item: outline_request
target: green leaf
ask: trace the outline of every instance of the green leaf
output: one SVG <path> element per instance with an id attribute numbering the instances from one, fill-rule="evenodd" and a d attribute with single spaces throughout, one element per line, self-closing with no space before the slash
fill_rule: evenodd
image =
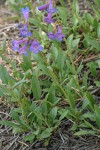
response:
<path id="1" fill-rule="evenodd" d="M 18 127 L 14 127 L 13 130 L 14 135 L 15 134 L 24 132 L 24 130 L 22 128 Z"/>
<path id="2" fill-rule="evenodd" d="M 84 121 L 88 128 L 90 128 L 94 129 L 94 126 L 89 122 L 85 120 Z"/>
<path id="3" fill-rule="evenodd" d="M 58 108 L 56 107 L 52 108 L 52 110 L 50 112 L 50 119 L 51 117 L 53 122 L 54 121 L 57 115 Z"/>
<path id="4" fill-rule="evenodd" d="M 94 20 L 91 14 L 90 13 L 86 13 L 85 16 L 85 18 L 88 24 L 92 25 L 94 21 Z"/>
<path id="5" fill-rule="evenodd" d="M 1 122 L 0 120 L 0 124 L 7 126 L 14 127 L 16 128 L 20 126 L 19 125 L 9 121 L 3 120 Z"/>
<path id="6" fill-rule="evenodd" d="M 20 65 L 23 70 L 26 71 L 30 69 L 32 70 L 32 64 L 31 60 L 29 56 L 24 56 L 23 54 L 23 61 Z"/>
<path id="7" fill-rule="evenodd" d="M 73 34 L 71 34 L 67 39 L 66 44 L 67 44 L 67 48 L 70 52 L 72 49 L 72 44 L 73 38 Z"/>
<path id="8" fill-rule="evenodd" d="M 18 113 L 15 111 L 11 110 L 11 114 L 12 118 L 18 122 L 19 123 L 20 123 L 20 119 Z"/>
<path id="9" fill-rule="evenodd" d="M 83 113 L 85 114 L 81 115 L 82 120 L 87 119 L 85 118 L 89 118 L 91 121 L 95 121 L 95 114 L 90 112 L 86 112 L 88 113 Z"/>
<path id="10" fill-rule="evenodd" d="M 82 130 L 77 132 L 73 135 L 79 136 L 86 135 L 95 135 L 95 131 L 89 130 Z"/>
<path id="11" fill-rule="evenodd" d="M 33 93 L 37 100 L 40 100 L 41 95 L 41 91 L 40 84 L 37 73 L 34 73 L 32 77 L 31 83 L 32 85 L 32 89 Z"/>
<path id="12" fill-rule="evenodd" d="M 2 50 L 5 51 L 6 49 L 6 43 L 7 39 L 5 37 L 2 44 Z"/>
<path id="13" fill-rule="evenodd" d="M 67 9 L 63 7 L 60 7 L 58 8 L 59 16 L 61 19 L 63 24 L 66 26 L 67 22 Z"/>
<path id="14" fill-rule="evenodd" d="M 66 111 L 62 112 L 60 117 L 59 120 L 60 121 L 66 117 L 68 113 L 68 110 L 64 110 Z"/>
<path id="15" fill-rule="evenodd" d="M 62 7 L 66 7 L 66 2 L 65 4 L 64 0 L 59 0 L 62 6 Z"/>
<path id="16" fill-rule="evenodd" d="M 7 89 L 7 86 L 3 85 L 0 85 L 0 90 L 1 94 L 3 94 L 7 96 L 8 95 L 10 95 L 10 91 L 8 87 Z"/>
<path id="17" fill-rule="evenodd" d="M 48 99 L 47 100 L 51 103 L 55 103 L 55 86 L 52 84 L 49 90 Z"/>
<path id="18" fill-rule="evenodd" d="M 36 27 L 40 28 L 40 29 L 45 31 L 45 26 L 40 23 L 40 21 L 34 18 L 29 18 L 30 23 L 34 24 Z"/>
<path id="19" fill-rule="evenodd" d="M 88 74 L 86 71 L 83 76 L 83 85 L 85 89 L 86 90 L 87 90 L 87 86 Z"/>
<path id="20" fill-rule="evenodd" d="M 91 109 L 94 110 L 94 106 L 95 102 L 93 96 L 88 92 L 86 92 L 86 96 L 88 101 L 89 101 Z"/>
<path id="21" fill-rule="evenodd" d="M 60 49 L 58 51 L 57 64 L 58 69 L 59 67 L 60 73 L 62 73 L 64 65 L 65 60 L 65 56 L 64 52 Z"/>
<path id="22" fill-rule="evenodd" d="M 11 113 L 12 118 L 18 122 L 21 126 L 23 128 L 31 130 L 31 127 L 25 123 L 25 122 L 22 117 L 21 119 L 20 117 L 16 111 L 12 110 Z"/>
<path id="23" fill-rule="evenodd" d="M 95 81 L 96 86 L 99 87 L 100 87 L 100 81 Z"/>
<path id="24" fill-rule="evenodd" d="M 90 67 L 90 70 L 93 76 L 96 78 L 97 74 L 97 69 L 96 71 L 97 65 L 95 62 L 92 62 L 87 65 Z"/>
<path id="25" fill-rule="evenodd" d="M 97 36 L 100 40 L 100 24 L 98 24 L 97 32 Z"/>
<path id="26" fill-rule="evenodd" d="M 99 107 L 95 105 L 94 109 L 95 107 L 95 110 L 96 122 L 99 129 L 100 129 L 100 107 Z"/>
<path id="27" fill-rule="evenodd" d="M 0 65 L 0 78 L 4 84 L 5 83 L 8 84 L 9 80 L 13 79 L 9 74 L 5 67 L 2 65 Z"/>
<path id="28" fill-rule="evenodd" d="M 69 98 L 69 102 L 70 106 L 74 111 L 75 108 L 75 99 L 72 93 L 71 92 L 70 88 L 67 88 L 67 94 Z"/>
<path id="29" fill-rule="evenodd" d="M 44 100 L 41 106 L 41 110 L 44 115 L 46 116 L 48 112 L 47 106 L 47 102 Z"/>
<path id="30" fill-rule="evenodd" d="M 83 67 L 82 63 L 82 61 L 77 69 L 77 73 L 78 75 L 81 71 Z"/>
<path id="31" fill-rule="evenodd" d="M 24 136 L 24 138 L 25 141 L 30 141 L 34 140 L 35 136 L 34 134 L 31 134 Z"/>
<path id="32" fill-rule="evenodd" d="M 40 138 L 41 139 L 47 138 L 51 136 L 49 135 L 51 135 L 53 130 L 51 129 L 53 128 L 48 128 L 46 129 L 41 133 Z"/>
<path id="33" fill-rule="evenodd" d="M 78 48 L 78 45 L 80 41 L 80 38 L 73 40 L 72 43 L 72 47 L 74 48 Z"/>
<path id="34" fill-rule="evenodd" d="M 94 39 L 88 35 L 86 35 L 85 38 L 86 42 L 87 40 L 88 45 L 92 45 L 91 46 L 99 51 L 100 49 L 100 45 L 96 39 Z"/>
<path id="35" fill-rule="evenodd" d="M 73 5 L 74 13 L 78 14 L 79 12 L 79 4 L 77 0 L 74 0 L 73 3 Z"/>
<path id="36" fill-rule="evenodd" d="M 15 84 L 13 87 L 13 89 L 20 85 L 21 84 L 26 83 L 28 81 L 23 79 L 22 80 L 16 83 Z"/>
<path id="37" fill-rule="evenodd" d="M 5 96 L 5 95 L 1 90 L 0 92 L 0 96 Z"/>

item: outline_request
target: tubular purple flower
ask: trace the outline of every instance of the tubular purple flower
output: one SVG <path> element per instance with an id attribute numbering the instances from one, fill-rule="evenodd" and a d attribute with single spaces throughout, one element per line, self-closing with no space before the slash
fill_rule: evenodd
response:
<path id="1" fill-rule="evenodd" d="M 38 8 L 39 11 L 46 10 L 49 6 L 49 4 L 44 4 L 46 5 L 43 5 L 39 7 Z"/>
<path id="2" fill-rule="evenodd" d="M 32 36 L 32 34 L 29 30 L 28 32 L 28 25 L 26 23 L 23 28 L 20 28 L 20 37 L 23 37 L 24 38 L 28 36 L 28 37 Z"/>
<path id="3" fill-rule="evenodd" d="M 56 40 L 56 38 L 57 38 L 55 33 L 51 32 L 49 33 L 48 34 L 48 38 L 51 39 Z"/>
<path id="4" fill-rule="evenodd" d="M 49 13 L 54 13 L 58 11 L 56 8 L 54 8 L 52 1 L 53 0 L 50 0 L 49 5 L 49 7 L 47 11 Z"/>
<path id="5" fill-rule="evenodd" d="M 23 26 L 23 24 L 21 22 L 19 25 L 18 23 L 18 28 L 22 28 Z"/>
<path id="6" fill-rule="evenodd" d="M 43 48 L 37 40 L 38 39 L 34 39 L 34 40 L 31 45 L 29 49 L 31 51 L 35 53 L 36 54 L 43 50 Z"/>
<path id="7" fill-rule="evenodd" d="M 58 41 L 62 41 L 65 36 L 66 35 L 62 33 L 62 27 L 60 26 L 56 27 L 58 28 L 58 32 L 54 33 L 56 34 L 56 38 Z"/>
<path id="8" fill-rule="evenodd" d="M 26 50 L 27 50 L 27 47 L 28 43 L 27 43 L 20 48 L 18 50 L 19 53 L 24 55 L 27 56 L 28 56 L 28 54 Z"/>
<path id="9" fill-rule="evenodd" d="M 27 42 L 27 40 L 25 39 L 23 40 L 12 40 L 13 50 L 18 50 L 20 45 L 25 42 Z"/>
<path id="10" fill-rule="evenodd" d="M 49 13 L 47 17 L 44 18 L 44 22 L 47 22 L 49 24 L 53 23 L 54 21 L 52 18 L 52 13 Z"/>
<path id="11" fill-rule="evenodd" d="M 24 7 L 26 8 L 22 8 L 21 11 L 26 21 L 28 21 L 29 15 L 29 11 L 30 13 L 29 7 Z"/>

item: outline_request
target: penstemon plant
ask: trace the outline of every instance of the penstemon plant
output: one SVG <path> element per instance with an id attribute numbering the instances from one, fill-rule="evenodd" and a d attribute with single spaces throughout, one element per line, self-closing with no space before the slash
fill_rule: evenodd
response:
<path id="1" fill-rule="evenodd" d="M 1 124 L 7 125 L 13 127 L 13 133 L 27 133 L 23 140 L 30 141 L 37 139 L 39 140 L 47 138 L 49 139 L 51 135 L 55 132 L 61 123 L 64 118 L 69 119 L 73 124 L 71 130 L 73 130 L 76 136 L 77 135 L 93 134 L 99 137 L 100 133 L 100 108 L 95 102 L 94 96 L 90 92 L 92 87 L 87 85 L 88 76 L 86 72 L 82 75 L 84 76 L 81 82 L 79 76 L 83 68 L 82 62 L 79 63 L 81 64 L 75 65 L 76 54 L 80 53 L 84 55 L 85 50 L 89 49 L 90 45 L 92 51 L 95 48 L 98 53 L 98 42 L 97 46 L 92 44 L 92 40 L 89 35 L 90 30 L 91 30 L 90 26 L 87 22 L 83 21 L 79 14 L 78 4 L 76 0 L 74 2 L 72 6 L 71 5 L 74 14 L 71 18 L 69 25 L 68 24 L 67 19 L 70 15 L 65 6 L 64 1 L 60 0 L 61 6 L 56 8 L 55 3 L 51 0 L 48 3 L 38 7 L 34 18 L 32 18 L 33 11 L 27 6 L 21 9 L 21 12 L 24 18 L 25 22 L 18 25 L 20 32 L 19 36 L 17 40 L 13 39 L 12 42 L 12 49 L 17 51 L 22 54 L 23 60 L 19 65 L 21 69 L 17 71 L 17 69 L 12 62 L 13 75 L 11 76 L 3 66 L 4 65 L 0 65 L 0 70 L 3 70 L 0 76 L 2 83 L 0 86 L 0 96 L 6 96 L 8 101 L 16 103 L 17 107 L 12 110 L 11 111 L 12 122 L 8 121 L 0 121 L 0 125 Z M 88 64 L 95 78 L 96 76 L 96 69 L 99 63 L 97 61 L 92 69 L 91 64 Z M 84 34 L 84 41 L 83 46 L 84 50 L 80 51 L 83 48 L 79 48 L 80 44 Z M 82 26 L 85 33 L 81 35 L 78 33 Z M 100 85 L 98 79 L 95 81 L 98 87 Z M 89 30 L 87 33 L 87 26 Z"/>

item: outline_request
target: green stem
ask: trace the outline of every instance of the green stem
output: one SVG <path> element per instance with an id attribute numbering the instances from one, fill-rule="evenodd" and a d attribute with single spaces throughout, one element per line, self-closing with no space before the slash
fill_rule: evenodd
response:
<path id="1" fill-rule="evenodd" d="M 69 103 L 69 98 L 67 94 L 66 93 L 63 88 L 58 81 L 58 80 L 51 67 L 50 66 L 46 67 L 48 68 L 51 76 L 54 81 L 60 90 L 64 95 L 65 97 L 68 101 Z"/>

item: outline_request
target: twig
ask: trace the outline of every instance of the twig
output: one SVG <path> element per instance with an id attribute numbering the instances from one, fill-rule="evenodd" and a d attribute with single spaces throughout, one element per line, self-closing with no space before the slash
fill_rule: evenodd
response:
<path id="1" fill-rule="evenodd" d="M 1 33 L 4 29 L 5 30 L 16 27 L 19 25 L 17 24 L 10 24 L 10 25 L 1 29 L 0 30 Z"/>
<path id="2" fill-rule="evenodd" d="M 16 141 L 19 137 L 18 135 L 12 142 L 11 144 L 10 142 L 10 146 L 5 150 L 11 150 L 11 147 Z"/>
<path id="3" fill-rule="evenodd" d="M 96 92 L 100 91 L 100 88 L 97 88 L 91 92 L 91 94 L 95 94 Z"/>
<path id="4" fill-rule="evenodd" d="M 4 112 L 0 112 L 0 114 L 2 114 L 6 115 L 10 117 L 10 115 Z"/>
<path id="5" fill-rule="evenodd" d="M 83 63 L 86 63 L 91 61 L 94 60 L 100 59 L 99 56 L 93 56 L 89 58 L 83 60 Z"/>
<path id="6" fill-rule="evenodd" d="M 25 143 L 21 141 L 18 141 L 19 143 L 28 147 L 30 146 Z"/>

